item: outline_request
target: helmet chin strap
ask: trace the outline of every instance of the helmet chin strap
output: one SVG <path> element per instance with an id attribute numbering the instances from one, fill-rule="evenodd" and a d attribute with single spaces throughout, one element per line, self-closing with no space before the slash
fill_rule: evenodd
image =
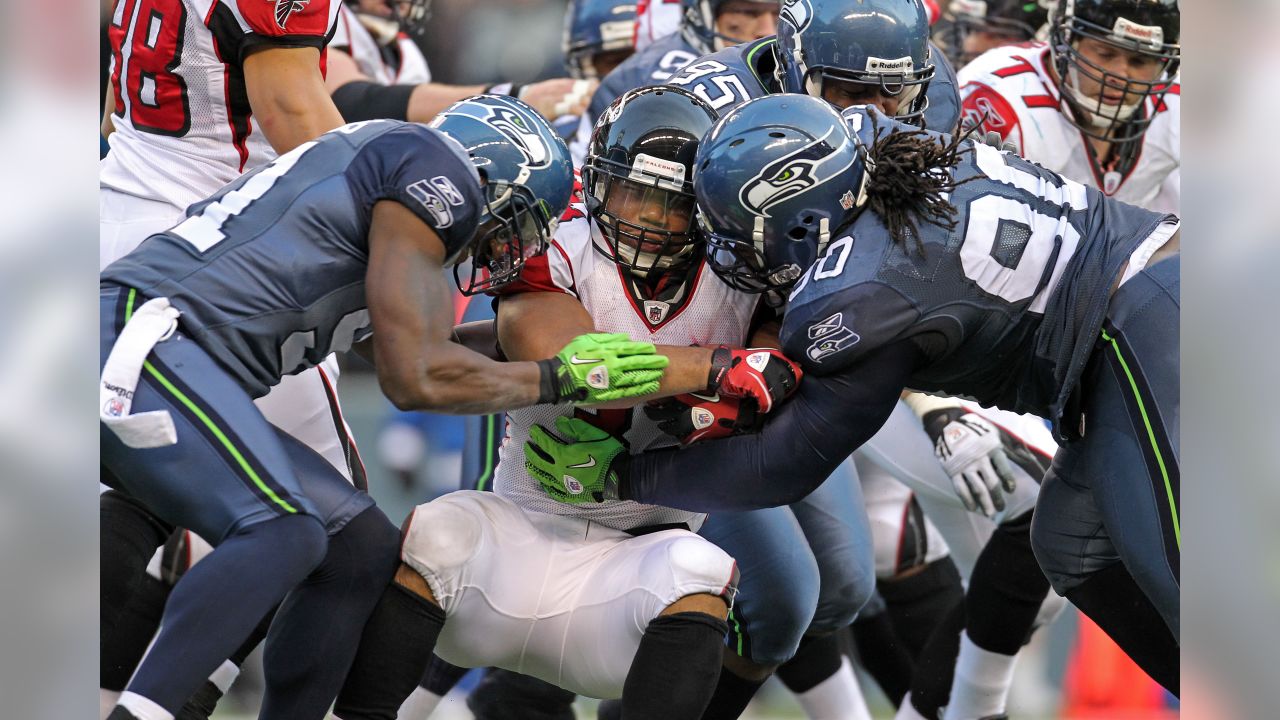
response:
<path id="1" fill-rule="evenodd" d="M 1079 68 L 1073 65 L 1068 70 L 1068 81 L 1065 88 L 1071 97 L 1088 115 L 1088 122 L 1095 127 L 1105 128 L 1114 123 L 1123 123 L 1130 119 L 1142 101 L 1127 105 L 1112 106 L 1104 104 L 1100 98 L 1092 98 L 1080 91 L 1079 86 Z"/>

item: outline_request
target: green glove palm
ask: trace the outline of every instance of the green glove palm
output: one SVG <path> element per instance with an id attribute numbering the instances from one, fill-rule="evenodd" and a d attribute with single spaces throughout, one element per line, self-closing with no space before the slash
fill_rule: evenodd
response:
<path id="1" fill-rule="evenodd" d="M 577 336 L 553 358 L 539 362 L 543 369 L 543 384 L 541 402 L 593 404 L 640 396 L 656 392 L 665 367 L 670 363 L 666 356 L 656 354 L 653 343 L 632 341 L 622 333 L 595 333 Z"/>
<path id="2" fill-rule="evenodd" d="M 555 423 L 556 431 L 567 440 L 558 439 L 541 426 L 535 425 L 530 429 L 530 438 L 525 444 L 526 468 L 552 498 L 562 503 L 573 504 L 597 503 L 618 498 L 618 487 L 628 456 L 624 444 L 606 432 L 578 418 L 558 417 Z"/>

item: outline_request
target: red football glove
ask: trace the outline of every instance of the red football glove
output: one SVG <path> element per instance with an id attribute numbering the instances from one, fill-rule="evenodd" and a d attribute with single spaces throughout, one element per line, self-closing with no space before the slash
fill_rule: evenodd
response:
<path id="1" fill-rule="evenodd" d="M 655 422 L 662 431 L 674 437 L 684 446 L 702 440 L 722 438 L 759 430 L 763 417 L 757 412 L 755 401 L 713 395 L 681 394 L 646 405 L 643 410 L 647 417 Z"/>
<path id="2" fill-rule="evenodd" d="M 783 401 L 795 391 L 803 375 L 799 365 L 789 360 L 778 350 L 766 348 L 744 349 L 732 349 L 726 346 L 720 346 L 713 352 L 708 385 L 708 392 L 730 397 L 755 399 L 761 413 L 769 413 L 775 404 Z"/>

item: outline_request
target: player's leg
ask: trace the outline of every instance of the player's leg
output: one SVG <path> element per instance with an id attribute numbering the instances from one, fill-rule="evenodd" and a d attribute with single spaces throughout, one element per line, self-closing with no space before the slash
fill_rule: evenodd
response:
<path id="1" fill-rule="evenodd" d="M 963 576 L 969 577 L 969 592 L 982 602 L 966 601 L 963 607 L 974 610 L 974 618 L 954 605 L 936 610 L 936 617 L 943 619 L 918 657 L 921 667 L 913 678 L 910 706 L 903 704 L 904 717 L 918 714 L 933 718 L 941 705 L 949 705 L 949 712 L 980 715 L 1000 712 L 1011 681 L 1015 653 L 1007 649 L 1020 647 L 1034 625 L 1054 618 L 1064 605 L 1058 597 L 1050 597 L 1030 550 L 1027 514 L 1034 505 L 1038 494 L 1037 480 L 1018 464 L 1013 469 L 1019 476 L 1016 490 L 1008 496 L 1006 509 L 995 518 L 1009 529 L 987 560 L 989 572 L 973 573 L 997 526 L 991 519 L 966 511 L 955 496 L 950 480 L 934 458 L 931 444 L 914 414 L 901 402 L 883 428 L 859 454 L 909 486 L 926 516 L 944 538 Z M 1021 437 L 1048 451 L 1053 445 L 1043 428 L 1029 424 L 1035 421 L 999 411 L 981 410 L 994 416 L 997 423 L 1017 428 Z M 1034 612 L 1028 610 L 1026 597 L 1038 594 L 1042 597 Z M 976 624 L 972 632 L 961 635 L 960 630 L 972 620 Z M 960 691 L 952 698 L 952 685 Z"/>
<path id="2" fill-rule="evenodd" d="M 328 551 L 319 566 L 290 592 L 277 612 L 266 639 L 263 658 L 266 688 L 261 711 L 264 717 L 321 718 L 338 692 L 356 651 L 363 626 L 393 575 L 398 564 L 399 532 L 365 493 L 355 490 L 323 457 L 280 429 L 275 432 L 300 477 L 302 487 L 329 533 Z"/>
<path id="3" fill-rule="evenodd" d="M 1081 382 L 1086 389 L 1084 438 L 1068 445 L 1056 460 L 1044 487 L 1033 530 L 1036 555 L 1054 587 L 1102 627 L 1150 675 L 1171 691 L 1177 692 L 1180 531 L 1177 512 L 1179 469 L 1178 418 L 1179 385 L 1178 336 L 1180 260 L 1175 256 L 1143 271 L 1119 288 L 1112 300 L 1103 340 Z M 1093 543 L 1074 542 L 1071 534 L 1097 526 Z"/>
<path id="4" fill-rule="evenodd" d="M 323 528 L 297 484 L 290 465 L 271 428 L 241 388 L 196 344 L 178 334 L 154 347 L 133 396 L 134 412 L 167 411 L 177 428 L 177 444 L 138 450 L 127 446 L 104 424 L 100 434 L 102 460 L 126 492 L 171 524 L 188 526 L 219 543 L 216 550 L 178 584 L 166 607 L 161 632 L 119 702 L 144 714 L 173 714 L 235 648 L 266 613 L 321 560 L 327 543 Z M 127 317 L 133 312 L 131 293 L 118 287 L 102 291 L 101 362 L 105 362 Z"/>
<path id="5" fill-rule="evenodd" d="M 816 611 L 820 581 L 817 563 L 791 508 L 782 507 L 745 512 L 712 513 L 698 532 L 737 560 L 742 575 L 738 595 L 729 617 L 728 645 L 716 691 L 705 718 L 736 718 L 776 668 L 793 657 Z"/>
<path id="6" fill-rule="evenodd" d="M 882 597 L 876 592 L 863 608 L 854 622 L 848 629 L 846 653 L 857 660 L 858 664 L 869 674 L 894 706 L 900 705 L 910 690 L 915 663 L 896 632 Z"/>
<path id="7" fill-rule="evenodd" d="M 868 518 L 853 460 L 848 458 L 820 487 L 803 500 L 791 506 L 818 564 L 820 581 L 818 602 L 814 617 L 794 657 L 778 668 L 777 677 L 793 692 L 807 715 L 816 720 L 824 718 L 871 718 L 852 666 L 841 653 L 837 632 L 850 625 L 872 594 L 875 586 L 874 555 Z"/>
<path id="8" fill-rule="evenodd" d="M 489 668 L 474 689 L 468 694 L 466 703 L 476 720 L 572 720 L 576 717 L 572 705 L 577 695 L 543 680 L 500 668 Z M 405 720 L 402 714 L 398 720 Z"/>

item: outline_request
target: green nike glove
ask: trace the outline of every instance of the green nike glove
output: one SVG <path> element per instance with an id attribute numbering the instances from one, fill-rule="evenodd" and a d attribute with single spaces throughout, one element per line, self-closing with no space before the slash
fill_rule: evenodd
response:
<path id="1" fill-rule="evenodd" d="M 530 429 L 530 438 L 525 444 L 526 468 L 552 498 L 563 503 L 579 505 L 619 499 L 618 488 L 630 457 L 623 443 L 606 432 L 580 419 L 562 416 L 555 420 L 556 431 L 567 439 L 563 441 L 550 434 L 543 426 L 535 425 Z"/>
<path id="2" fill-rule="evenodd" d="M 595 333 L 578 336 L 562 349 L 556 357 L 538 362 L 542 374 L 539 403 L 558 403 L 595 404 L 639 396 L 656 392 L 665 367 L 670 363 L 668 357 L 655 353 L 655 346 L 651 343 L 633 341 L 622 333 Z"/>

